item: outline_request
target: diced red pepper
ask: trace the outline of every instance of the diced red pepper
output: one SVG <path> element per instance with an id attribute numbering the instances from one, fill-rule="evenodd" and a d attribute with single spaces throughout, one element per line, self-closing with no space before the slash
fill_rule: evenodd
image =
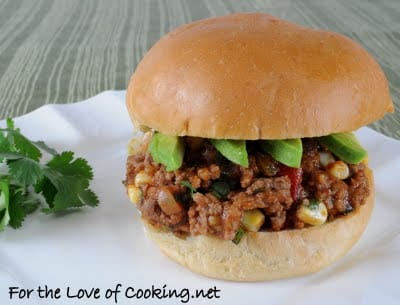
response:
<path id="1" fill-rule="evenodd" d="M 291 195 L 294 201 L 296 201 L 299 197 L 300 188 L 302 180 L 302 176 L 303 172 L 302 168 L 295 168 L 286 166 L 282 164 L 280 164 L 280 169 L 278 175 L 281 176 L 288 176 L 291 182 Z"/>

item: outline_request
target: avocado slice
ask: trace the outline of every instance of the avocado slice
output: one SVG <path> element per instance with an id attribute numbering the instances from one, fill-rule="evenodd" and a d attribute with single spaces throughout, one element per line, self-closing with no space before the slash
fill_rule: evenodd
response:
<path id="1" fill-rule="evenodd" d="M 183 161 L 184 153 L 184 148 L 183 139 L 179 137 L 166 135 L 159 133 L 155 133 L 152 138 L 149 146 L 149 150 L 151 155 L 155 162 L 165 165 L 167 171 L 173 171 L 181 167 Z"/>
<path id="2" fill-rule="evenodd" d="M 301 139 L 288 139 L 286 140 L 264 140 L 261 142 L 261 146 L 264 152 L 268 153 L 276 160 L 290 167 L 300 168 L 302 156 L 303 151 Z"/>
<path id="3" fill-rule="evenodd" d="M 338 133 L 325 136 L 318 138 L 319 142 L 326 147 L 335 155 L 342 160 L 350 164 L 355 164 L 359 163 L 366 158 L 368 154 L 366 150 L 362 147 L 353 133 L 349 132 L 343 133 Z"/>
<path id="4" fill-rule="evenodd" d="M 223 156 L 234 163 L 238 164 L 245 167 L 249 166 L 245 140 L 237 140 L 215 139 L 210 139 L 212 144 Z"/>

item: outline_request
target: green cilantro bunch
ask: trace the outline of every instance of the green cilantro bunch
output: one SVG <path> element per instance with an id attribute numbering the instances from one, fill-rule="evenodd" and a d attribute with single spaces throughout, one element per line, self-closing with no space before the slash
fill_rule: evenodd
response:
<path id="1" fill-rule="evenodd" d="M 0 232 L 8 225 L 14 228 L 20 228 L 26 216 L 41 207 L 42 212 L 48 214 L 62 212 L 70 209 L 86 206 L 96 207 L 99 202 L 97 196 L 88 186 L 93 177 L 92 169 L 86 160 L 81 158 L 74 158 L 74 153 L 70 151 L 59 153 L 41 141 L 31 141 L 21 134 L 19 129 L 15 127 L 12 119 L 7 119 L 7 128 L 0 130 Z M 42 152 L 48 153 L 51 157 L 49 161 L 41 164 Z"/>

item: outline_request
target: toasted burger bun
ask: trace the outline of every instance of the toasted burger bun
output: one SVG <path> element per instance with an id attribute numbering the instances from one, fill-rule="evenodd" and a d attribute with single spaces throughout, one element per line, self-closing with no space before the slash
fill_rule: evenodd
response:
<path id="1" fill-rule="evenodd" d="M 265 14 L 252 13 L 238 14 L 201 20 L 180 27 L 163 37 L 145 56 L 132 77 L 127 93 L 127 106 L 132 120 L 137 124 L 149 127 L 166 134 L 182 136 L 188 135 L 208 138 L 253 139 L 277 139 L 313 137 L 357 129 L 380 118 L 387 112 L 393 110 L 386 79 L 380 67 L 370 55 L 355 42 L 344 36 L 336 33 L 306 28 Z"/>
<path id="2" fill-rule="evenodd" d="M 296 230 L 290 230 L 275 232 L 247 232 L 238 245 L 231 242 L 212 237 L 202 236 L 190 237 L 186 239 L 180 239 L 172 234 L 156 230 L 150 224 L 145 223 L 146 235 L 155 242 L 163 253 L 180 264 L 195 272 L 214 278 L 235 281 L 263 281 L 304 275 L 316 272 L 327 266 L 346 254 L 359 239 L 366 227 L 374 205 L 374 198 L 373 179 L 371 170 L 367 169 L 366 171 L 370 184 L 370 194 L 364 205 L 354 212 L 323 225 Z"/>

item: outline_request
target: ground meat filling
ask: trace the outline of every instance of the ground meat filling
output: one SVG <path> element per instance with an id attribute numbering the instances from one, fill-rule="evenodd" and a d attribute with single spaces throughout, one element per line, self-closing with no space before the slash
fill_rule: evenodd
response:
<path id="1" fill-rule="evenodd" d="M 174 172 L 167 172 L 164 166 L 154 162 L 146 149 L 148 143 L 144 142 L 136 154 L 128 156 L 126 185 L 135 185 L 135 177 L 144 173 L 148 180 L 140 185 L 141 197 L 137 206 L 141 212 L 142 217 L 158 228 L 171 231 L 179 236 L 196 235 L 211 235 L 227 240 L 232 240 L 239 228 L 243 214 L 246 210 L 258 209 L 264 213 L 266 221 L 261 229 L 275 231 L 298 228 L 302 228 L 307 225 L 297 217 L 296 211 L 304 198 L 314 198 L 324 203 L 327 208 L 329 221 L 351 212 L 364 203 L 369 194 L 369 189 L 364 164 L 348 165 L 349 177 L 341 180 L 332 175 L 321 158 L 321 153 L 327 155 L 335 161 L 333 155 L 313 139 L 303 139 L 303 156 L 300 170 L 301 179 L 293 193 L 294 180 L 287 172 L 287 168 L 280 164 L 267 154 L 261 152 L 256 141 L 248 141 L 249 168 L 245 168 L 227 160 L 205 139 L 186 137 L 185 142 L 186 151 L 182 167 Z"/>

